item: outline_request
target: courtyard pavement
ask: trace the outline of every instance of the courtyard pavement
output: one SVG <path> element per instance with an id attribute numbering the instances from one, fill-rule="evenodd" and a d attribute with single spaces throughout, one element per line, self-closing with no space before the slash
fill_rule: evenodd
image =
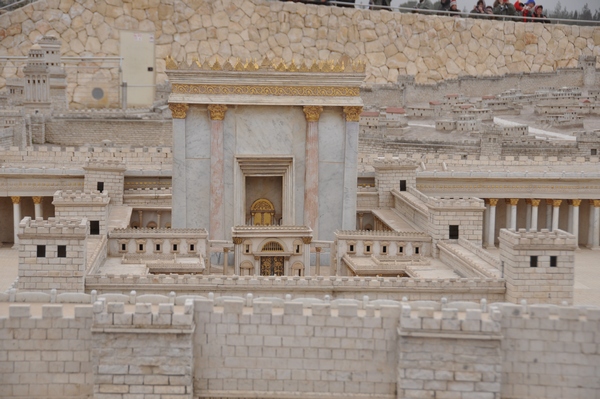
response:
<path id="1" fill-rule="evenodd" d="M 574 303 L 577 305 L 587 305 L 600 306 L 600 252 L 586 249 L 581 249 L 576 252 L 575 271 Z M 18 276 L 18 252 L 6 244 L 0 248 L 0 292 L 5 292 L 11 285 Z M 499 258 L 499 248 L 488 251 Z"/>

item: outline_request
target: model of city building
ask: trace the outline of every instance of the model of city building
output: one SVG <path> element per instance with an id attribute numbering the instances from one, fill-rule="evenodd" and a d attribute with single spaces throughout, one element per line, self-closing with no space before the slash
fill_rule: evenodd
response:
<path id="1" fill-rule="evenodd" d="M 472 19 L 259 0 L 131 1 L 40 0 L 0 16 L 1 85 L 0 110 L 0 398 L 386 398 L 485 399 L 600 398 L 600 276 L 596 251 L 600 248 L 600 69 L 600 27 Z"/>

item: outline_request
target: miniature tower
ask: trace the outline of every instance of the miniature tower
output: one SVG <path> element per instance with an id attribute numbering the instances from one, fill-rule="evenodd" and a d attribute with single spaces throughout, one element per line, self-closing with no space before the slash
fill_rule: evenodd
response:
<path id="1" fill-rule="evenodd" d="M 531 303 L 543 303 L 560 304 L 565 301 L 572 305 L 573 299 L 574 269 L 575 250 L 577 247 L 576 236 L 560 230 L 551 231 L 545 230 L 538 232 L 529 232 L 524 229 L 518 231 L 503 229 L 500 232 L 500 259 L 503 265 L 503 272 L 506 279 L 506 301 L 516 303 L 524 299 Z"/>
<path id="2" fill-rule="evenodd" d="M 90 160 L 84 167 L 85 172 L 84 183 L 84 191 L 87 192 L 99 191 L 101 193 L 106 190 L 111 200 L 111 205 L 123 205 L 124 178 L 124 173 L 126 169 L 125 165 L 118 161 L 113 161 L 105 160 L 101 161 L 95 160 Z"/>
<path id="3" fill-rule="evenodd" d="M 68 103 L 66 93 L 67 85 L 66 76 L 66 72 L 61 64 L 61 56 L 60 52 L 61 46 L 61 41 L 54 37 L 50 36 L 44 36 L 37 42 L 44 54 L 44 58 L 49 74 L 49 98 L 52 104 L 52 110 L 66 110 L 68 107 Z"/>
<path id="4" fill-rule="evenodd" d="M 58 191 L 54 194 L 53 203 L 55 210 L 55 216 L 58 218 L 88 218 L 90 227 L 90 235 L 105 235 L 107 232 L 108 213 L 110 198 L 106 189 L 101 193 L 97 191 L 83 193 L 79 191 L 75 192 L 69 190 L 65 191 Z"/>
<path id="5" fill-rule="evenodd" d="M 52 288 L 60 292 L 84 292 L 84 280 L 86 267 L 87 249 L 86 241 L 88 232 L 87 219 L 64 219 L 50 218 L 44 221 L 40 218 L 33 220 L 29 217 L 25 217 L 19 225 L 19 272 L 18 289 L 29 291 L 42 291 L 49 292 Z"/>
<path id="6" fill-rule="evenodd" d="M 583 55 L 579 57 L 579 67 L 583 68 L 584 78 L 584 87 L 589 88 L 596 86 L 596 56 L 585 56 Z"/>
<path id="7" fill-rule="evenodd" d="M 27 63 L 23 70 L 24 74 L 25 92 L 24 105 L 28 108 L 34 108 L 39 110 L 50 109 L 50 71 L 45 61 L 45 53 L 39 44 L 34 44 L 29 51 Z"/>

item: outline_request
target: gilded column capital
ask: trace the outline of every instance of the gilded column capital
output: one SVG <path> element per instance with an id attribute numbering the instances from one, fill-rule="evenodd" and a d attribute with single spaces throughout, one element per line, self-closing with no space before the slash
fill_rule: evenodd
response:
<path id="1" fill-rule="evenodd" d="M 590 199 L 589 201 L 591 206 L 596 207 L 600 207 L 600 200 L 598 200 Z"/>
<path id="2" fill-rule="evenodd" d="M 360 116 L 363 110 L 363 107 L 359 106 L 345 106 L 344 108 L 343 106 L 343 111 L 346 117 L 346 121 L 349 122 L 359 122 Z"/>
<path id="3" fill-rule="evenodd" d="M 306 116 L 306 120 L 309 122 L 318 122 L 318 121 L 323 110 L 323 106 L 305 106 L 304 105 L 303 110 Z"/>
<path id="4" fill-rule="evenodd" d="M 490 198 L 489 201 L 490 206 L 495 206 L 493 207 L 497 206 L 497 204 L 499 200 L 499 199 L 494 198 Z"/>
<path id="5" fill-rule="evenodd" d="M 533 207 L 538 207 L 541 201 L 540 199 L 531 199 L 531 203 Z"/>
<path id="6" fill-rule="evenodd" d="M 520 199 L 516 198 L 511 198 L 513 199 L 508 199 L 510 200 L 506 203 L 508 203 L 512 206 L 516 206 L 518 203 Z"/>
<path id="7" fill-rule="evenodd" d="M 239 245 L 243 243 L 243 238 L 239 237 L 233 237 L 232 239 L 234 244 L 237 245 Z"/>
<path id="8" fill-rule="evenodd" d="M 560 207 L 560 206 L 562 202 L 562 200 L 558 199 L 560 200 L 553 200 L 552 205 L 553 203 L 553 207 Z"/>
<path id="9" fill-rule="evenodd" d="M 222 104 L 211 104 L 207 106 L 209 113 L 211 121 L 212 120 L 224 120 L 225 115 L 227 108 L 227 106 Z"/>
<path id="10" fill-rule="evenodd" d="M 582 200 L 580 199 L 575 199 L 571 200 L 571 205 L 575 207 L 579 207 L 581 203 Z"/>
<path id="11" fill-rule="evenodd" d="M 33 196 L 32 199 L 33 199 L 33 203 L 36 204 L 41 204 L 42 202 L 43 197 L 39 196 Z"/>
<path id="12" fill-rule="evenodd" d="M 312 237 L 302 237 L 302 240 L 304 244 L 310 244 L 312 240 Z"/>
<path id="13" fill-rule="evenodd" d="M 189 109 L 188 104 L 184 103 L 169 103 L 169 107 L 172 113 L 172 118 L 175 119 L 185 119 L 187 113 L 188 107 Z"/>
<path id="14" fill-rule="evenodd" d="M 11 196 L 12 203 L 15 204 L 20 204 L 20 201 L 21 197 L 19 196 Z"/>
<path id="15" fill-rule="evenodd" d="M 322 249 L 321 247 L 315 247 L 315 251 L 318 253 L 320 253 Z"/>
<path id="16" fill-rule="evenodd" d="M 545 199 L 546 205 L 553 205 L 553 201 L 555 200 L 551 199 L 547 199 L 546 200 Z"/>
<path id="17" fill-rule="evenodd" d="M 527 205 L 531 205 L 532 203 L 532 199 L 527 199 L 525 200 Z"/>

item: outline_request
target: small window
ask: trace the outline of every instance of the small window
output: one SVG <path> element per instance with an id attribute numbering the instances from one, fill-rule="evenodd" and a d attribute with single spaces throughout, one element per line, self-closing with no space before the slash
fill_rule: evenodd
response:
<path id="1" fill-rule="evenodd" d="M 104 190 L 104 182 L 97 182 L 97 192 L 98 190 L 101 194 Z"/>
<path id="2" fill-rule="evenodd" d="M 557 267 L 557 256 L 550 256 L 550 267 Z"/>
<path id="3" fill-rule="evenodd" d="M 295 253 L 296 252 L 298 255 L 300 252 L 300 245 L 296 245 Z"/>
<path id="4" fill-rule="evenodd" d="M 538 267 L 538 257 L 536 256 L 531 256 L 530 259 L 530 267 Z"/>
<path id="5" fill-rule="evenodd" d="M 155 246 L 155 250 L 156 252 L 160 252 L 161 250 L 161 246 L 160 244 L 156 244 Z"/>
<path id="6" fill-rule="evenodd" d="M 366 253 L 370 253 L 371 251 L 371 246 L 369 245 L 367 245 L 365 251 Z"/>
<path id="7" fill-rule="evenodd" d="M 459 239 L 459 226 L 457 225 L 450 225 L 449 228 L 449 239 Z"/>
<path id="8" fill-rule="evenodd" d="M 354 246 L 355 245 L 350 245 L 349 247 L 349 251 L 352 252 L 354 252 L 355 251 Z"/>
<path id="9" fill-rule="evenodd" d="M 415 254 L 419 254 L 420 252 L 420 248 L 419 247 L 415 247 Z"/>
<path id="10" fill-rule="evenodd" d="M 121 243 L 121 251 L 127 251 L 127 244 L 123 243 L 122 245 Z"/>
<path id="11" fill-rule="evenodd" d="M 173 252 L 177 252 L 178 250 L 178 244 L 172 244 L 172 250 Z"/>
<path id="12" fill-rule="evenodd" d="M 597 155 L 597 149 L 591 149 L 591 155 Z"/>
<path id="13" fill-rule="evenodd" d="M 406 180 L 400 180 L 400 190 L 401 192 L 406 191 Z"/>
<path id="14" fill-rule="evenodd" d="M 45 258 L 46 256 L 46 246 L 44 245 L 37 245 L 37 257 L 40 258 Z"/>
<path id="15" fill-rule="evenodd" d="M 385 245 L 383 246 L 382 247 L 382 252 L 385 256 L 387 253 L 387 246 Z"/>
<path id="16" fill-rule="evenodd" d="M 250 246 L 251 245 L 247 244 L 245 246 L 245 253 L 248 253 L 246 254 L 250 253 Z"/>
<path id="17" fill-rule="evenodd" d="M 58 245 L 57 250 L 57 257 L 62 258 L 66 258 L 66 245 Z"/>
<path id="18" fill-rule="evenodd" d="M 189 247 L 190 252 L 194 252 L 195 250 L 195 246 L 194 244 L 190 244 L 190 249 Z"/>
<path id="19" fill-rule="evenodd" d="M 398 249 L 398 253 L 402 254 L 404 251 L 403 252 L 404 248 L 403 246 L 399 246 Z"/>
<path id="20" fill-rule="evenodd" d="M 138 244 L 138 249 L 140 252 L 144 251 L 144 244 Z"/>
<path id="21" fill-rule="evenodd" d="M 99 221 L 90 221 L 90 235 L 100 235 L 100 226 Z"/>

